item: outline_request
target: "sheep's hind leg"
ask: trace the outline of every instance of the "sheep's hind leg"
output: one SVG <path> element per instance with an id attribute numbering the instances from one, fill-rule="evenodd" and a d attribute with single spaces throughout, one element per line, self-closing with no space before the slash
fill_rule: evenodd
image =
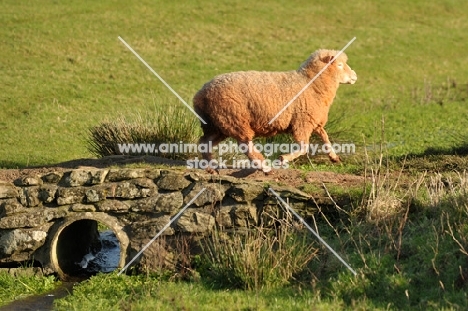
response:
<path id="1" fill-rule="evenodd" d="M 329 139 L 328 135 L 323 127 L 318 127 L 315 131 L 321 138 L 324 144 L 328 146 L 329 153 L 328 154 L 330 160 L 335 163 L 339 163 L 340 162 L 340 158 L 339 157 L 335 152 L 329 140 Z"/>
<path id="2" fill-rule="evenodd" d="M 204 148 L 205 152 L 202 152 L 202 156 L 204 160 L 205 160 L 209 163 L 212 163 L 213 157 L 212 151 L 211 149 L 218 145 L 218 144 L 226 138 L 226 136 L 220 133 L 206 133 L 200 138 L 199 143 L 200 145 L 205 144 L 207 145 Z M 207 172 L 211 174 L 218 173 L 219 175 L 219 169 L 218 167 L 214 167 L 208 166 L 206 169 Z M 211 148 L 210 148 L 209 144 L 211 141 Z"/>
<path id="3" fill-rule="evenodd" d="M 262 171 L 267 174 L 271 173 L 271 167 L 265 165 L 265 159 L 263 155 L 256 149 L 253 143 L 254 142 L 250 140 L 248 141 L 242 141 L 238 140 L 238 144 L 240 149 L 242 144 L 242 148 L 246 149 L 248 149 L 244 152 L 249 159 L 253 167 Z"/>

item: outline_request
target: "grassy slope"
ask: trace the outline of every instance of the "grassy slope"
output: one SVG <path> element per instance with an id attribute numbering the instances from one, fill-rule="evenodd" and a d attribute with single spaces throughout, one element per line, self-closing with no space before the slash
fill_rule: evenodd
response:
<path id="1" fill-rule="evenodd" d="M 341 49 L 353 36 L 358 38 L 347 50 L 351 65 L 360 76 L 357 85 L 341 87 L 331 114 L 331 131 L 344 131 L 338 138 L 363 145 L 363 136 L 367 145 L 380 141 L 381 119 L 385 119 L 385 139 L 392 155 L 401 156 L 410 153 L 421 153 L 428 148 L 452 148 L 468 137 L 466 98 L 468 58 L 466 42 L 468 1 L 456 1 L 337 1 L 314 5 L 307 1 L 212 1 L 208 2 L 186 1 L 169 2 L 143 1 L 133 3 L 106 0 L 98 2 L 71 1 L 65 4 L 53 1 L 2 1 L 0 5 L 0 56 L 1 81 L 0 86 L 0 167 L 19 167 L 46 164 L 89 156 L 84 143 L 88 127 L 120 115 L 151 113 L 156 105 L 179 104 L 168 91 L 117 39 L 119 35 L 126 39 L 177 92 L 188 101 L 202 84 L 218 73 L 237 70 L 289 70 L 295 68 L 314 50 L 320 47 Z M 460 271 L 465 269 L 466 256 L 461 256 L 458 247 L 447 233 L 448 218 L 462 225 L 466 212 L 451 201 L 431 202 L 429 187 L 411 204 L 410 219 L 396 218 L 382 224 L 361 222 L 359 218 L 343 228 L 351 232 L 335 238 L 324 224 L 321 231 L 335 247 L 341 246 L 353 266 L 360 267 L 360 278 L 350 278 L 340 264 L 325 256 L 324 263 L 317 263 L 319 283 L 315 293 L 298 294 L 298 304 L 304 308 L 311 304 L 325 308 L 362 308 L 433 309 L 466 307 L 466 294 L 454 285 Z M 179 288 L 164 284 L 160 294 L 164 302 L 149 298 L 156 285 L 139 290 L 138 279 L 123 288 L 134 296 L 130 301 L 136 309 L 167 302 L 169 308 L 182 297 L 179 307 L 195 308 L 200 301 L 216 305 L 222 300 L 235 301 L 238 295 L 248 295 L 246 307 L 271 308 L 271 304 L 289 304 L 288 295 L 277 302 L 266 292 L 255 298 L 248 293 L 235 293 L 227 298 L 225 293 L 214 293 L 197 285 L 183 285 Z M 96 296 L 85 300 L 92 305 L 122 302 L 114 297 L 120 286 L 116 281 L 96 289 L 104 280 L 89 283 Z M 75 309 L 85 301 L 78 296 L 69 299 Z M 459 228 L 467 242 L 466 225 Z M 454 80 L 457 88 L 443 89 Z M 400 223 L 406 224 L 403 231 L 398 230 Z M 82 292 L 90 289 L 85 283 Z"/>
<path id="2" fill-rule="evenodd" d="M 424 151 L 427 147 L 450 147 L 454 142 L 452 135 L 467 134 L 465 125 L 467 113 L 463 102 L 454 100 L 441 106 L 433 103 L 418 104 L 429 82 L 435 89 L 449 78 L 466 85 L 468 58 L 465 52 L 468 44 L 464 37 L 468 27 L 464 12 L 467 5 L 464 1 L 443 1 L 436 4 L 424 1 L 404 2 L 336 1 L 329 4 L 311 4 L 306 1 L 273 1 L 252 3 L 247 1 L 219 1 L 215 2 L 181 1 L 174 2 L 144 1 L 133 3 L 114 1 L 58 3 L 54 1 L 28 2 L 2 1 L 0 17 L 2 27 L 0 34 L 4 43 L 0 47 L 2 76 L 0 86 L 0 127 L 2 131 L 0 166 L 9 167 L 44 164 L 90 156 L 84 142 L 88 127 L 122 114 L 151 112 L 155 105 L 179 104 L 168 91 L 117 39 L 119 35 L 126 39 L 187 102 L 202 84 L 218 73 L 237 70 L 288 70 L 296 68 L 314 50 L 321 47 L 341 49 L 353 36 L 358 38 L 348 50 L 351 64 L 360 76 L 357 85 L 341 87 L 330 118 L 340 117 L 341 121 L 331 130 L 347 129 L 341 139 L 363 144 L 362 134 L 371 139 L 384 116 L 387 140 L 395 147 L 395 154 Z M 410 94 L 416 90 L 420 91 L 414 100 Z"/>

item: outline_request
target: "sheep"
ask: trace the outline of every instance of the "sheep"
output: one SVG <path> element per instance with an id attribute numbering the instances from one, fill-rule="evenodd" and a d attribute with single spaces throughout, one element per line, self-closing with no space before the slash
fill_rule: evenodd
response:
<path id="1" fill-rule="evenodd" d="M 202 124 L 203 135 L 199 141 L 200 145 L 211 143 L 213 147 L 228 137 L 234 138 L 239 145 L 244 144 L 248 146 L 246 154 L 251 162 L 264 163 L 264 156 L 254 148 L 252 140 L 256 137 L 270 137 L 280 133 L 290 133 L 295 141 L 301 145 L 300 150 L 279 157 L 282 162 L 290 161 L 306 153 L 310 137 L 313 132 L 319 135 L 325 144 L 331 144 L 324 127 L 328 119 L 328 113 L 337 91 L 339 84 L 354 84 L 357 79 L 356 72 L 349 67 L 346 54 L 333 50 L 320 49 L 311 54 L 309 58 L 296 70 L 284 72 L 242 71 L 222 74 L 215 77 L 204 85 L 195 95 L 193 99 L 194 110 L 207 124 Z M 293 99 L 328 63 L 329 65 L 297 99 L 281 114 L 270 125 L 269 123 L 285 105 Z M 334 151 L 330 150 L 329 157 L 332 162 L 340 162 L 339 158 Z M 212 157 L 212 152 L 205 152 L 201 154 L 204 159 L 210 161 Z M 261 169 L 265 172 L 269 172 L 271 168 L 263 166 Z"/>

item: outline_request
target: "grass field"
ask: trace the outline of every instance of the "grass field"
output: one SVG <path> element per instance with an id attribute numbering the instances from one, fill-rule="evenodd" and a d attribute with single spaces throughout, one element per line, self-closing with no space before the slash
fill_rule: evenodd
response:
<path id="1" fill-rule="evenodd" d="M 30 2 L 2 1 L 0 17 L 2 24 L 0 103 L 0 126 L 2 133 L 0 153 L 0 167 L 6 168 L 48 164 L 90 156 L 85 144 L 87 128 L 122 115 L 149 114 L 160 105 L 182 105 L 116 38 L 121 35 L 189 104 L 195 92 L 216 74 L 240 70 L 294 70 L 317 48 L 341 49 L 354 35 L 358 38 L 346 51 L 359 79 L 356 85 L 341 86 L 330 115 L 331 120 L 339 118 L 340 122 L 332 130 L 346 130 L 340 139 L 363 145 L 363 137 L 372 140 L 384 117 L 386 138 L 393 154 L 422 153 L 428 148 L 450 148 L 468 137 L 465 101 L 468 96 L 466 69 L 468 65 L 466 33 L 468 29 L 464 1 L 446 1 L 435 2 L 422 1 L 404 2 L 337 1 L 332 4 L 312 4 L 306 1 L 273 1 L 252 3 L 248 1 L 176 1 L 140 1 L 132 4 L 118 1 L 73 1 L 66 3 L 51 1 Z"/>
<path id="2" fill-rule="evenodd" d="M 467 308 L 466 286 L 468 234 L 466 220 L 468 214 L 466 186 L 468 123 L 468 2 L 463 0 L 415 1 L 339 1 L 315 3 L 303 0 L 251 1 L 144 1 L 132 2 L 115 0 L 91 1 L 24 1 L 2 0 L 0 4 L 0 168 L 22 168 L 35 165 L 47 165 L 69 160 L 92 157 L 87 148 L 88 129 L 105 121 L 111 122 L 123 116 L 130 119 L 148 118 L 165 107 L 182 105 L 116 37 L 121 36 L 189 103 L 197 90 L 215 75 L 226 72 L 244 70 L 294 70 L 317 48 L 340 49 L 355 36 L 357 40 L 346 50 L 350 65 L 359 76 L 356 85 L 341 85 L 330 113 L 329 131 L 333 141 L 352 142 L 358 146 L 356 155 L 340 166 L 327 163 L 302 168 L 374 174 L 374 183 L 350 215 L 332 221 L 332 229 L 324 219 L 318 219 L 318 226 L 358 269 L 358 277 L 354 278 L 326 254 L 311 267 L 315 272 L 313 281 L 272 293 L 212 289 L 204 283 L 166 283 L 150 277 L 113 280 L 114 276 L 100 276 L 87 282 L 73 295 L 57 304 L 58 308 L 109 310 L 115 308 L 138 310 L 151 306 L 155 309 L 195 310 L 202 302 L 206 309 L 247 310 L 284 309 L 295 303 L 298 309 L 438 309 L 455 310 Z M 408 155 L 405 174 L 399 181 L 386 177 L 398 175 L 403 158 Z M 384 146 L 385 163 L 381 166 L 373 156 L 383 154 L 378 146 Z M 391 206 L 401 207 L 393 213 Z"/>

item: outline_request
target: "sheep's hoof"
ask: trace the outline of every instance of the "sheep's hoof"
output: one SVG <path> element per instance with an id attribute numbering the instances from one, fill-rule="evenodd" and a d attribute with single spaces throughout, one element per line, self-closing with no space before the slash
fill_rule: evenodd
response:
<path id="1" fill-rule="evenodd" d="M 264 170 L 263 172 L 265 176 L 270 176 L 275 175 L 275 171 L 274 170 L 270 170 L 266 172 Z"/>
<path id="2" fill-rule="evenodd" d="M 337 157 L 330 158 L 331 162 L 336 163 L 341 163 L 341 161 L 339 157 L 340 156 L 335 156 Z"/>
<path id="3" fill-rule="evenodd" d="M 272 175 L 274 174 L 274 170 L 270 167 L 264 167 L 260 170 L 264 173 L 265 176 Z"/>
<path id="4" fill-rule="evenodd" d="M 218 175 L 220 174 L 218 169 L 214 169 L 210 167 L 207 167 L 205 170 L 206 172 L 210 174 L 215 175 L 215 174 Z"/>

